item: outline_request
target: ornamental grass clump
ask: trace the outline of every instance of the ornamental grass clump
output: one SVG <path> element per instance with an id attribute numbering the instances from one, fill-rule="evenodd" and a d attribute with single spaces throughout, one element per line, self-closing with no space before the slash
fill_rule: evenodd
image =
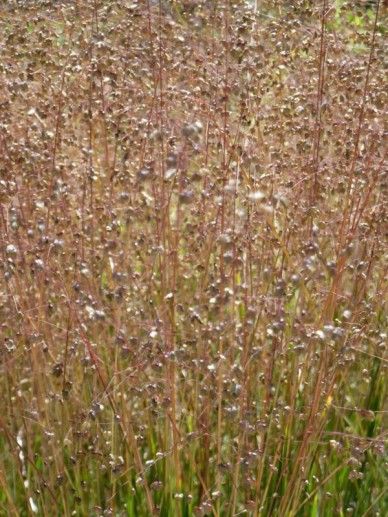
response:
<path id="1" fill-rule="evenodd" d="M 161 516 L 366 516 L 387 514 L 385 401 L 387 368 L 386 283 L 387 178 L 383 141 L 386 98 L 384 63 L 385 2 L 307 1 L 153 1 L 85 0 L 56 2 L 39 0 L 6 2 L 0 6 L 0 251 L 2 258 L 0 270 L 0 515 Z"/>

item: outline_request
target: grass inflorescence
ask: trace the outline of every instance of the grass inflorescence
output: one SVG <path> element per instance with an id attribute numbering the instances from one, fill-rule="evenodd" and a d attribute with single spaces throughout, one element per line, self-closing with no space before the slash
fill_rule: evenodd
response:
<path id="1" fill-rule="evenodd" d="M 384 2 L 192 0 L 83 0 L 61 1 L 8 1 L 0 5 L 0 369 L 0 515 L 160 516 L 375 516 L 387 514 L 385 402 L 387 366 L 386 283 L 387 180 L 383 141 L 386 98 L 384 67 Z"/>

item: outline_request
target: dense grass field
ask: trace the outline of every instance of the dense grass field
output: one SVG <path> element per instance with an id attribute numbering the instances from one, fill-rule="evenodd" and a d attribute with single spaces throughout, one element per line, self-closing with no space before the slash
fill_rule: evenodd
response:
<path id="1" fill-rule="evenodd" d="M 384 144 L 384 110 L 386 106 L 386 8 L 383 1 L 367 2 L 320 1 L 160 0 L 8 1 L 0 2 L 0 516 L 197 516 L 308 517 L 384 516 L 388 514 L 386 438 L 387 334 L 387 180 Z"/>

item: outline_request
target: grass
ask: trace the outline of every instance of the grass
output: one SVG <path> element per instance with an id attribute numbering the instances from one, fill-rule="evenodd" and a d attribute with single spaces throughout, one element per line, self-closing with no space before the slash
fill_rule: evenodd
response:
<path id="1" fill-rule="evenodd" d="M 386 446 L 386 213 L 387 183 L 384 148 L 384 23 L 387 13 L 382 1 L 365 10 L 343 2 L 265 1 L 250 6 L 238 0 L 154 2 L 81 0 L 65 2 L 6 2 L 0 6 L 1 135 L 0 179 L 0 335 L 1 339 L 0 418 L 0 515 L 160 516 L 383 516 L 387 513 Z"/>

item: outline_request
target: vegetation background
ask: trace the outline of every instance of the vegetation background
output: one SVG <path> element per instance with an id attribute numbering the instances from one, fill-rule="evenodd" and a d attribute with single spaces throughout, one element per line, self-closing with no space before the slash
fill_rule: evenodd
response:
<path id="1" fill-rule="evenodd" d="M 387 374 L 386 291 L 387 179 L 383 144 L 386 97 L 384 58 L 386 8 L 383 1 L 301 0 L 244 2 L 240 0 L 112 0 L 36 1 L 0 2 L 0 347 L 0 515 L 160 516 L 382 516 L 387 515 L 385 399 Z"/>

